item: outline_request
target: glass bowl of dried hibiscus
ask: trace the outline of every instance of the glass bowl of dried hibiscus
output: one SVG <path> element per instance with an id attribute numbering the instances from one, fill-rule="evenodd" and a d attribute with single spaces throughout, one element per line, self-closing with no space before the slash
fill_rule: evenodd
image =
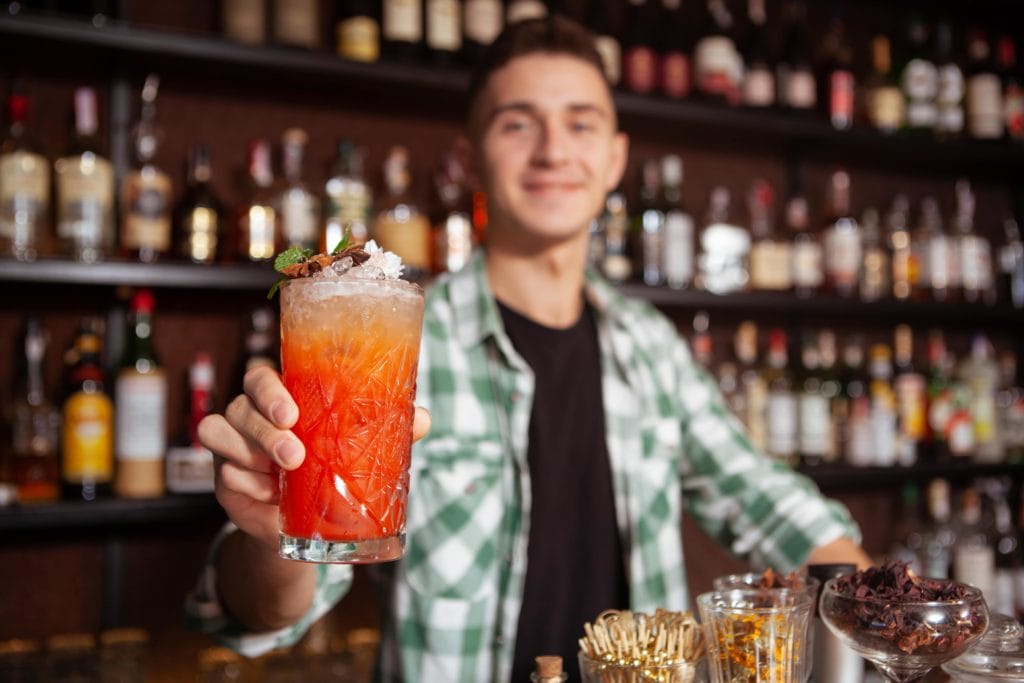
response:
<path id="1" fill-rule="evenodd" d="M 873 567 L 829 580 L 822 589 L 819 613 L 824 622 L 839 639 L 868 660 L 889 680 L 901 683 L 920 680 L 933 668 L 960 655 L 984 635 L 989 623 L 989 612 L 981 591 L 973 586 L 955 581 L 919 577 L 903 562 L 890 562 L 880 567 Z"/>

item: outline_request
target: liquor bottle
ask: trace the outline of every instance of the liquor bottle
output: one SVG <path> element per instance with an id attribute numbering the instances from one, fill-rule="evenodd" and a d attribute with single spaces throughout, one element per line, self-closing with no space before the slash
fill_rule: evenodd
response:
<path id="1" fill-rule="evenodd" d="M 16 488 L 17 498 L 20 503 L 46 502 L 56 500 L 60 494 L 60 481 L 58 457 L 58 445 L 60 426 L 60 416 L 58 410 L 47 398 L 44 383 L 43 365 L 47 343 L 47 339 L 38 318 L 28 318 L 24 338 L 24 381 L 19 383 L 19 393 L 14 401 L 12 426 L 13 434 L 13 448 L 11 454 L 13 482 Z"/>
<path id="2" fill-rule="evenodd" d="M 713 363 L 713 347 L 709 316 L 706 311 L 701 310 L 696 312 L 692 323 L 693 333 L 691 345 L 695 362 L 703 368 L 710 370 Z"/>
<path id="3" fill-rule="evenodd" d="M 774 223 L 774 189 L 766 179 L 756 179 L 751 186 L 747 199 L 752 239 L 750 254 L 750 286 L 753 291 L 786 291 L 792 288 L 791 255 L 790 242 L 780 239 L 776 233 Z"/>
<path id="4" fill-rule="evenodd" d="M 809 221 L 807 203 L 803 196 L 795 195 L 787 201 L 786 212 L 787 231 L 791 234 L 791 277 L 795 294 L 802 298 L 810 297 L 818 293 L 824 282 L 823 253 L 822 246 L 816 234 L 811 231 Z"/>
<path id="5" fill-rule="evenodd" d="M 1017 142 L 1024 141 L 1024 76 L 1021 72 L 1021 67 L 1018 61 L 1014 41 L 1009 35 L 1001 35 L 997 42 L 998 65 L 1003 87 L 1003 106 L 1004 128 L 1007 137 Z"/>
<path id="6" fill-rule="evenodd" d="M 830 291 L 843 297 L 852 297 L 857 293 L 862 256 L 862 243 L 860 227 L 850 210 L 850 177 L 844 169 L 833 172 L 830 178 L 826 224 L 824 228 L 824 267 L 827 286 Z"/>
<path id="7" fill-rule="evenodd" d="M 653 29 L 657 22 L 657 4 L 661 0 L 627 0 L 625 26 L 627 27 L 622 61 L 623 85 L 630 91 L 644 95 L 653 93 L 658 83 L 659 71 L 658 55 L 652 40 Z"/>
<path id="8" fill-rule="evenodd" d="M 984 519 L 981 494 L 972 485 L 962 491 L 959 517 L 955 526 L 956 542 L 953 551 L 953 579 L 976 586 L 986 596 L 994 596 L 995 588 L 995 554 L 992 540 Z"/>
<path id="9" fill-rule="evenodd" d="M 66 396 L 62 402 L 61 461 L 61 478 L 62 498 L 90 501 L 110 495 L 114 466 L 113 447 L 114 413 L 113 404 L 104 387 L 104 375 L 100 359 L 101 348 L 100 325 L 95 319 L 85 319 L 79 330 L 69 358 L 72 362 L 66 373 Z"/>
<path id="10" fill-rule="evenodd" d="M 886 230 L 892 268 L 892 294 L 898 300 L 909 300 L 918 286 L 920 271 L 917 254 L 913 248 L 913 242 L 909 227 L 909 201 L 905 194 L 897 194 L 893 199 L 885 217 Z"/>
<path id="11" fill-rule="evenodd" d="M 838 5 L 834 2 L 830 6 L 830 21 L 823 40 L 821 52 L 818 59 L 818 93 L 822 112 L 833 128 L 839 130 L 846 130 L 852 127 L 854 121 L 855 107 L 856 80 L 853 64 L 853 50 L 847 39 L 845 24 Z"/>
<path id="12" fill-rule="evenodd" d="M 832 425 L 830 397 L 826 395 L 821 369 L 820 354 L 817 336 L 807 330 L 802 336 L 796 385 L 797 397 L 798 430 L 797 447 L 799 460 L 806 466 L 815 466 L 821 464 L 826 458 L 831 448 L 832 438 L 831 429 Z"/>
<path id="13" fill-rule="evenodd" d="M 957 373 L 968 393 L 974 445 L 973 458 L 978 463 L 999 463 L 1004 460 L 996 400 L 1000 380 L 998 367 L 993 356 L 993 351 L 990 343 L 984 335 L 979 333 L 973 337 L 969 355 L 961 362 Z"/>
<path id="14" fill-rule="evenodd" d="M 892 75 L 892 62 L 890 41 L 886 35 L 876 35 L 872 41 L 872 72 L 865 83 L 866 95 L 862 98 L 865 106 L 865 117 L 871 126 L 882 133 L 891 134 L 901 129 L 905 119 L 905 101 L 899 84 Z"/>
<path id="15" fill-rule="evenodd" d="M 798 406 L 788 365 L 788 354 L 786 333 L 777 327 L 769 332 L 764 382 L 767 387 L 766 414 L 767 418 L 766 451 L 769 456 L 779 461 L 793 464 L 797 456 L 798 438 Z"/>
<path id="16" fill-rule="evenodd" d="M 390 60 L 405 61 L 417 61 L 423 44 L 423 31 L 422 8 L 420 0 L 384 0 L 382 10 L 381 36 L 382 44 L 382 54 Z"/>
<path id="17" fill-rule="evenodd" d="M 267 31 L 267 18 L 264 0 L 221 0 L 221 24 L 223 33 L 232 40 L 247 44 L 261 44 L 266 41 Z"/>
<path id="18" fill-rule="evenodd" d="M 407 277 L 417 277 L 429 273 L 431 256 L 429 220 L 412 199 L 409 193 L 411 181 L 408 150 L 401 146 L 394 146 L 390 150 L 383 167 L 385 191 L 377 203 L 378 209 L 371 231 L 383 248 L 394 252 L 402 259 Z"/>
<path id="19" fill-rule="evenodd" d="M 914 245 L 919 247 L 919 287 L 923 290 L 927 290 L 927 296 L 937 301 L 944 302 L 953 299 L 959 277 L 959 270 L 956 258 L 956 251 L 949 236 L 945 233 L 937 200 L 931 196 L 922 198 L 919 214 L 919 227 L 914 236 Z"/>
<path id="20" fill-rule="evenodd" d="M 989 488 L 994 518 L 992 543 L 995 555 L 994 564 L 993 593 L 985 596 L 991 612 L 1009 615 L 1015 615 L 1017 575 L 1024 565 L 1024 553 L 1014 528 L 1012 513 L 1007 498 L 1010 482 L 997 480 Z"/>
<path id="21" fill-rule="evenodd" d="M 871 404 L 871 412 L 870 416 L 875 459 L 874 465 L 886 467 L 897 464 L 897 406 L 892 384 L 892 353 L 890 347 L 884 344 L 875 344 L 870 348 L 868 363 L 869 384 L 868 388 Z"/>
<path id="22" fill-rule="evenodd" d="M 362 243 L 368 240 L 372 206 L 372 190 L 364 179 L 364 152 L 347 139 L 341 139 L 337 145 L 337 154 L 333 167 L 331 176 L 326 182 L 324 188 L 324 206 L 325 222 L 323 251 L 330 254 L 348 232 L 353 243 Z"/>
<path id="23" fill-rule="evenodd" d="M 279 355 L 275 343 L 279 337 L 274 312 L 269 306 L 261 306 L 250 311 L 247 328 L 243 338 L 243 347 L 236 366 L 232 383 L 232 394 L 244 393 L 244 376 L 251 370 L 262 366 L 278 369 Z"/>
<path id="24" fill-rule="evenodd" d="M 1005 461 L 1009 464 L 1019 464 L 1024 462 L 1024 382 L 1018 381 L 1018 364 L 1016 354 L 1011 350 L 1005 350 L 1000 353 L 998 362 L 1000 377 L 1000 386 L 997 396 L 998 418 L 1005 455 Z"/>
<path id="25" fill-rule="evenodd" d="M 63 252 L 80 261 L 94 262 L 111 253 L 114 242 L 114 177 L 112 163 L 102 155 L 97 137 L 97 112 L 95 91 L 90 88 L 78 88 L 75 92 L 75 135 L 67 154 L 56 161 L 54 166 L 57 208 L 57 233 Z"/>
<path id="26" fill-rule="evenodd" d="M 140 289 L 132 297 L 127 341 L 115 382 L 115 405 L 117 413 L 115 439 L 116 474 L 114 488 L 116 494 L 123 497 L 157 497 L 164 494 L 165 487 L 165 454 L 167 443 L 167 379 L 163 368 L 157 360 L 153 346 L 153 321 L 154 299 L 150 290 Z"/>
<path id="27" fill-rule="evenodd" d="M 887 297 L 891 292 L 891 263 L 890 254 L 881 234 L 880 218 L 877 210 L 872 207 L 867 207 L 862 214 L 860 223 L 863 235 L 863 264 L 860 274 L 860 298 L 864 301 L 878 301 Z"/>
<path id="28" fill-rule="evenodd" d="M 28 95 L 16 88 L 8 98 L 9 129 L 6 136 L 0 143 L 0 255 L 10 255 L 19 260 L 30 261 L 35 259 L 41 249 L 45 249 L 50 201 L 50 166 L 46 158 L 40 154 L 36 140 L 28 133 Z"/>
<path id="29" fill-rule="evenodd" d="M 123 178 L 120 191 L 121 223 L 120 253 L 123 257 L 146 262 L 152 262 L 167 254 L 171 247 L 171 212 L 173 188 L 169 176 L 153 162 L 158 147 L 161 134 L 155 123 L 156 106 L 155 104 L 160 80 L 152 73 L 146 79 L 142 90 L 140 118 L 133 132 L 135 165 Z"/>
<path id="30" fill-rule="evenodd" d="M 380 25 L 370 0 L 354 0 L 341 4 L 335 27 L 336 51 L 338 55 L 350 60 L 370 63 L 378 61 L 380 57 Z"/>
<path id="31" fill-rule="evenodd" d="M 748 34 L 745 43 L 743 86 L 742 100 L 744 105 L 755 107 L 772 107 L 776 101 L 775 66 L 770 38 L 766 25 L 767 17 L 764 0 L 748 0 Z"/>
<path id="32" fill-rule="evenodd" d="M 692 85 L 691 47 L 687 43 L 687 26 L 683 19 L 681 0 L 657 0 L 660 6 L 660 15 L 656 25 L 656 45 L 659 72 L 657 78 L 660 93 L 669 98 L 678 99 L 687 97 L 690 93 Z"/>
<path id="33" fill-rule="evenodd" d="M 906 112 L 905 125 L 908 130 L 931 133 L 935 131 L 938 115 L 937 101 L 938 87 L 938 74 L 936 65 L 930 54 L 928 26 L 922 16 L 914 14 L 908 19 L 906 39 L 907 54 L 904 59 L 900 77 L 901 88 L 906 102 Z"/>
<path id="34" fill-rule="evenodd" d="M 633 274 L 633 266 L 629 251 L 630 223 L 625 195 L 620 189 L 608 193 L 601 219 L 605 239 L 604 252 L 600 270 L 613 283 L 629 282 Z"/>
<path id="35" fill-rule="evenodd" d="M 547 15 L 547 7 L 542 0 L 507 0 L 505 11 L 505 20 L 506 24 L 510 24 L 529 19 L 541 18 Z"/>
<path id="36" fill-rule="evenodd" d="M 825 463 L 837 463 L 841 455 L 841 437 L 839 431 L 841 421 L 837 413 L 836 405 L 840 398 L 843 390 L 842 379 L 837 367 L 838 357 L 837 341 L 835 332 L 828 328 L 821 328 L 818 333 L 817 340 L 819 359 L 821 393 L 827 405 L 827 419 L 829 424 L 828 431 L 829 437 L 823 457 Z"/>
<path id="37" fill-rule="evenodd" d="M 970 184 L 966 179 L 960 179 L 955 183 L 956 209 L 954 221 L 956 236 L 956 247 L 959 254 L 959 273 L 963 299 L 970 303 L 984 302 L 990 304 L 994 302 L 995 294 L 991 245 L 987 238 L 974 230 L 975 197 Z"/>
<path id="38" fill-rule="evenodd" d="M 953 411 L 953 384 L 950 374 L 950 363 L 942 331 L 932 329 L 928 338 L 927 353 L 929 372 L 927 383 L 927 413 L 926 438 L 933 461 L 946 462 L 951 455 L 947 438 L 950 419 Z"/>
<path id="39" fill-rule="evenodd" d="M 471 65 L 476 63 L 484 50 L 497 36 L 501 31 L 504 25 L 504 18 L 502 5 L 500 0 L 465 0 L 463 4 L 463 62 Z"/>
<path id="40" fill-rule="evenodd" d="M 248 198 L 238 209 L 235 222 L 236 226 L 237 252 L 242 260 L 251 261 L 267 261 L 274 258 L 278 245 L 281 241 L 279 223 L 280 217 L 272 201 L 273 176 L 271 168 L 269 141 L 257 138 L 249 143 L 248 152 Z"/>
<path id="41" fill-rule="evenodd" d="M 694 90 L 707 99 L 725 102 L 732 105 L 738 105 L 742 100 L 742 83 L 743 61 L 732 36 L 735 25 L 735 21 L 725 0 L 707 0 L 702 3 L 702 15 L 701 28 L 694 46 L 693 55 Z"/>
<path id="42" fill-rule="evenodd" d="M 818 98 L 816 82 L 812 66 L 806 15 L 806 6 L 802 0 L 787 0 L 783 7 L 783 23 L 780 54 L 776 72 L 777 101 L 781 107 L 796 111 L 808 112 L 813 110 L 817 105 Z"/>
<path id="43" fill-rule="evenodd" d="M 320 9 L 318 0 L 272 0 L 272 40 L 279 44 L 312 49 L 320 47 L 321 39 Z"/>
<path id="44" fill-rule="evenodd" d="M 897 459 L 901 466 L 912 466 L 920 460 L 919 455 L 926 436 L 927 412 L 927 386 L 924 374 L 918 371 L 914 364 L 914 347 L 912 330 L 909 325 L 901 324 L 895 328 L 894 339 L 894 353 L 895 373 L 893 384 L 897 404 L 898 426 Z"/>
<path id="45" fill-rule="evenodd" d="M 212 452 L 201 444 L 198 437 L 198 423 L 213 411 L 213 391 L 215 380 L 215 371 L 210 353 L 199 351 L 194 356 L 188 372 L 188 388 L 183 429 L 176 437 L 166 456 L 166 481 L 168 493 L 191 493 L 212 492 L 214 487 L 214 465 Z"/>
<path id="46" fill-rule="evenodd" d="M 1004 117 L 1002 97 L 1002 84 L 996 69 L 986 31 L 982 28 L 976 27 L 970 30 L 967 45 L 968 61 L 966 69 L 966 99 L 967 131 L 972 137 L 980 139 L 1000 139 L 1004 132 Z"/>
<path id="47" fill-rule="evenodd" d="M 864 357 L 862 342 L 858 337 L 847 339 L 843 349 L 843 367 L 840 378 L 841 390 L 833 406 L 834 421 L 840 441 L 840 452 L 843 459 L 847 464 L 857 467 L 867 467 L 875 464 L 875 456 L 871 418 L 871 401 L 868 392 L 868 385 L 863 367 Z"/>
<path id="48" fill-rule="evenodd" d="M 999 288 L 998 298 L 1009 303 L 1016 309 L 1024 308 L 1024 246 L 1017 221 L 1012 217 L 1008 217 L 1003 220 L 1004 236 L 1004 244 L 1000 250 L 999 259 L 1000 263 Z"/>
<path id="49" fill-rule="evenodd" d="M 612 29 L 607 4 L 598 0 L 590 0 L 587 5 L 586 25 L 595 37 L 595 46 L 602 59 L 605 75 L 610 86 L 614 87 L 619 84 L 622 76 L 622 46 Z"/>
<path id="50" fill-rule="evenodd" d="M 732 220 L 730 210 L 730 195 L 727 188 L 720 186 L 712 188 L 705 224 L 700 236 L 700 255 L 698 261 L 698 287 L 715 294 L 726 294 L 744 291 L 749 281 L 750 233 Z"/>
<path id="51" fill-rule="evenodd" d="M 470 198 L 465 183 L 465 171 L 456 154 L 451 150 L 443 154 L 434 173 L 434 185 L 435 203 L 432 222 L 433 226 L 433 264 L 432 268 L 434 272 L 457 272 L 469 261 L 473 246 Z"/>
<path id="52" fill-rule="evenodd" d="M 965 94 L 965 80 L 963 70 L 955 55 L 952 24 L 946 19 L 938 23 L 935 36 L 937 60 L 937 69 L 938 87 L 936 101 L 937 108 L 936 133 L 941 139 L 959 138 L 963 133 L 965 122 L 964 100 Z"/>
<path id="53" fill-rule="evenodd" d="M 664 280 L 663 263 L 665 217 L 659 197 L 661 184 L 659 160 L 652 158 L 644 161 L 641 167 L 640 206 L 635 218 L 635 255 L 639 257 L 639 261 L 636 265 L 641 274 L 644 285 L 655 286 L 662 284 Z"/>
<path id="54" fill-rule="evenodd" d="M 320 225 L 320 199 L 311 192 L 302 179 L 305 150 L 308 140 L 308 135 L 303 129 L 291 128 L 284 131 L 282 138 L 282 152 L 283 184 L 276 197 L 275 201 L 280 217 L 280 226 L 282 237 L 286 245 L 292 246 L 297 245 L 315 251 L 321 242 Z"/>
<path id="55" fill-rule="evenodd" d="M 454 64 L 461 51 L 462 43 L 462 20 L 460 3 L 456 0 L 425 0 L 424 6 L 425 18 L 425 45 L 430 62 L 437 65 L 445 66 Z"/>
<path id="56" fill-rule="evenodd" d="M 946 579 L 951 578 L 953 559 L 953 549 L 957 542 L 956 532 L 951 523 L 952 515 L 949 483 L 943 479 L 935 479 L 929 483 L 926 496 L 929 519 L 923 538 L 923 570 L 925 578 Z"/>
<path id="57" fill-rule="evenodd" d="M 892 560 L 907 562 L 911 570 L 919 576 L 925 576 L 923 564 L 924 540 L 924 524 L 920 517 L 920 493 L 916 482 L 911 481 L 905 483 L 901 491 L 901 500 L 887 557 Z"/>
<path id="58" fill-rule="evenodd" d="M 190 158 L 186 193 L 177 211 L 178 251 L 181 257 L 195 263 L 210 264 L 216 261 L 221 242 L 221 227 L 222 205 L 210 186 L 212 171 L 208 147 L 203 144 L 194 146 Z"/>
<path id="59" fill-rule="evenodd" d="M 688 287 L 692 284 L 695 264 L 694 225 L 692 217 L 683 206 L 681 187 L 683 180 L 683 163 L 678 155 L 670 154 L 662 157 L 661 172 L 662 191 L 661 196 L 664 223 L 662 253 L 662 268 L 666 282 L 672 289 L 680 289 Z"/>
<path id="60" fill-rule="evenodd" d="M 739 393 L 740 399 L 736 408 L 740 418 L 744 425 L 752 447 L 759 452 L 765 452 L 767 445 L 767 429 L 766 420 L 767 388 L 764 378 L 758 367 L 758 349 L 757 326 L 753 321 L 743 321 L 737 327 L 734 339 L 734 353 L 738 366 Z"/>

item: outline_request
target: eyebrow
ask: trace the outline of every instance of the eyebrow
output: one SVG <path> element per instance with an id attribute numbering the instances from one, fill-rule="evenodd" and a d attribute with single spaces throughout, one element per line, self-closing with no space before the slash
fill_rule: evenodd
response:
<path id="1" fill-rule="evenodd" d="M 529 114 L 535 114 L 538 110 L 536 106 L 526 101 L 512 101 L 497 106 L 490 112 L 486 123 L 489 124 L 494 121 L 497 117 L 506 112 L 519 112 Z M 583 113 L 592 113 L 606 119 L 610 118 L 609 112 L 604 108 L 596 104 L 588 103 L 569 103 L 568 108 L 569 112 L 574 114 Z"/>

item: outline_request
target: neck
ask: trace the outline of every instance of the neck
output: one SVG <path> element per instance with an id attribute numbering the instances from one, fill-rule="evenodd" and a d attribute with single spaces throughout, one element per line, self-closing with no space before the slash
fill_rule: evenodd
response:
<path id="1" fill-rule="evenodd" d="M 582 311 L 583 303 L 582 295 L 588 234 L 583 233 L 580 238 L 532 250 L 515 249 L 496 240 L 488 245 L 486 256 L 488 280 L 494 294 L 502 303 L 539 324 L 556 329 L 567 328 L 577 322 Z"/>

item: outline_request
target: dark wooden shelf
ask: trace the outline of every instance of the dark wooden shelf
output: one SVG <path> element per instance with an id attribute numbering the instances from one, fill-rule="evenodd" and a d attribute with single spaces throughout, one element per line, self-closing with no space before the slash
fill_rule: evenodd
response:
<path id="1" fill-rule="evenodd" d="M 878 322 L 903 322 L 965 327 L 986 326 L 1024 326 L 1024 311 L 1005 304 L 990 305 L 961 303 L 919 302 L 888 300 L 869 302 L 823 295 L 803 299 L 790 293 L 772 292 L 758 292 L 724 295 L 717 295 L 695 290 L 676 290 L 666 287 L 652 287 L 632 283 L 619 286 L 620 291 L 629 296 L 647 299 L 659 307 L 691 309 L 754 315 L 809 316 L 850 320 L 869 323 Z M 788 320 L 780 319 L 779 324 L 787 324 Z"/>
<path id="2" fill-rule="evenodd" d="M 111 286 L 116 285 L 143 286 L 156 288 L 242 290 L 267 291 L 278 277 L 269 264 L 232 264 L 202 265 L 169 262 L 148 264 L 136 262 L 110 261 L 87 263 L 57 259 L 48 259 L 31 262 L 21 262 L 9 259 L 0 259 L 0 282 Z"/>
<path id="3" fill-rule="evenodd" d="M 223 511 L 212 494 L 168 496 L 154 499 L 125 499 L 113 498 L 97 500 L 92 502 L 60 502 L 31 505 L 18 505 L 7 508 L 0 508 L 0 532 L 56 532 L 74 530 L 118 530 L 128 528 L 172 523 L 176 524 L 201 521 L 224 517 Z"/>
<path id="4" fill-rule="evenodd" d="M 846 465 L 820 465 L 812 467 L 800 467 L 800 471 L 816 482 L 821 489 L 827 492 L 898 488 L 908 481 L 925 481 L 940 477 L 955 482 L 964 482 L 981 477 L 1001 477 L 1008 476 L 1014 479 L 1024 479 L 1024 464 L 979 464 L 968 461 L 964 462 L 954 461 L 946 463 L 920 463 L 910 467 L 854 467 Z"/>
<path id="5" fill-rule="evenodd" d="M 15 15 L 0 15 L 0 34 L 15 52 L 28 49 L 98 50 L 105 53 L 131 56 L 130 67 L 185 71 L 195 78 L 222 78 L 226 73 L 259 82 L 264 90 L 269 79 L 286 88 L 328 83 L 336 90 L 367 92 L 392 99 L 413 100 L 425 107 L 461 112 L 469 74 L 464 67 L 442 69 L 425 65 L 382 62 L 367 64 L 346 60 L 328 52 L 304 50 L 271 45 L 255 46 L 236 43 L 213 34 L 176 32 L 112 22 L 98 28 L 85 20 L 23 11 Z M 614 97 L 627 130 L 650 132 L 700 144 L 711 134 L 715 144 L 726 143 L 764 147 L 792 155 L 844 162 L 862 162 L 876 168 L 894 168 L 995 177 L 1024 172 L 1024 145 L 968 140 L 939 142 L 924 136 L 884 135 L 868 129 L 836 130 L 819 118 L 780 111 L 733 108 L 695 99 L 678 101 L 618 91 Z"/>

